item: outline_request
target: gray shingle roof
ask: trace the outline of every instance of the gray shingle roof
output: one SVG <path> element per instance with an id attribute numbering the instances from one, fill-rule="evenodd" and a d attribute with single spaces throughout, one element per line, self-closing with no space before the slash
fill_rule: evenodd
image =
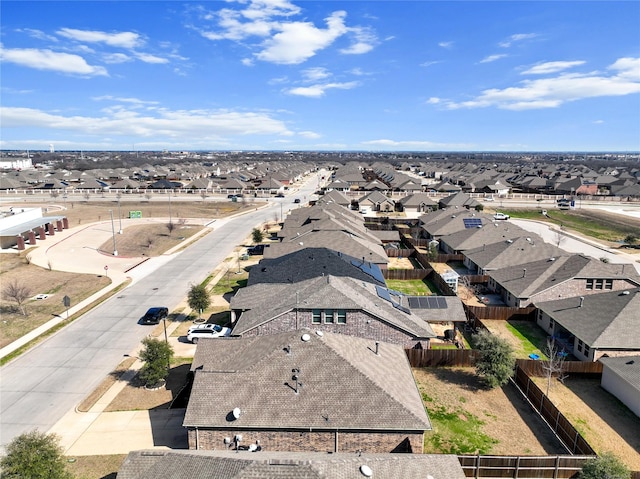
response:
<path id="1" fill-rule="evenodd" d="M 520 298 L 527 298 L 576 278 L 629 279 L 640 285 L 640 278 L 632 265 L 605 263 L 599 260 L 582 255 L 576 254 L 549 258 L 520 265 L 516 268 L 506 267 L 489 273 L 494 280 L 509 292 Z M 523 269 L 526 269 L 526 274 L 523 274 Z"/>
<path id="2" fill-rule="evenodd" d="M 118 479 L 313 479 L 320 478 L 343 479 L 361 479 L 365 476 L 359 471 L 362 465 L 368 465 L 376 478 L 423 479 L 429 475 L 438 479 L 464 479 L 465 475 L 456 456 L 451 455 L 385 454 L 351 454 L 295 453 L 264 451 L 254 453 L 248 452 L 177 450 L 170 451 L 142 450 L 129 453 L 118 473 Z"/>
<path id="3" fill-rule="evenodd" d="M 640 397 L 640 355 L 636 356 L 612 357 L 603 357 L 598 360 L 603 363 L 604 367 L 609 369 L 625 381 L 625 382 L 638 391 L 638 397 Z"/>
<path id="4" fill-rule="evenodd" d="M 618 291 L 584 296 L 583 299 L 575 297 L 552 301 L 538 303 L 534 304 L 564 328 L 593 348 L 608 349 L 640 349 L 640 313 L 640 289 L 629 289 L 627 293 Z"/>
<path id="5" fill-rule="evenodd" d="M 430 326 L 423 320 L 415 315 L 408 314 L 395 308 L 387 301 L 379 298 L 374 285 L 348 277 L 340 277 L 329 275 L 312 278 L 294 284 L 257 284 L 240 289 L 231 300 L 231 309 L 244 311 L 234 327 L 233 334 L 240 335 L 285 313 L 297 309 L 330 309 L 335 308 L 366 311 L 374 318 L 387 323 L 417 338 L 428 338 L 436 336 Z"/>
<path id="6" fill-rule="evenodd" d="M 547 259 L 561 256 L 566 253 L 558 247 L 547 243 L 539 236 L 534 233 L 529 233 L 527 236 L 488 245 L 471 250 L 465 251 L 465 256 L 471 261 L 479 267 L 485 270 L 492 270 L 510 267 L 516 267 L 522 273 L 521 265 L 538 260 Z"/>
<path id="7" fill-rule="evenodd" d="M 321 336 L 311 331 L 294 331 L 275 335 L 244 338 L 213 339 L 199 341 L 192 368 L 195 372 L 193 387 L 183 423 L 185 427 L 280 428 L 308 428 L 328 430 L 348 429 L 421 431 L 431 429 L 431 425 L 412 375 L 403 347 L 381 342 L 376 356 L 374 341 L 339 334 L 325 333 Z M 293 368 L 299 368 L 299 381 L 303 384 L 296 395 L 292 373 Z M 241 413 L 237 419 L 230 421 L 228 415 L 235 408 L 240 408 Z M 309 340 L 301 339 L 306 332 Z M 244 355 L 249 353 L 253 362 Z"/>

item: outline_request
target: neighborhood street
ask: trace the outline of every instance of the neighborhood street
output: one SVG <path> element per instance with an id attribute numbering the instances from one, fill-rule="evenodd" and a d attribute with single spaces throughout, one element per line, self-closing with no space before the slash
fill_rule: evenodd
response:
<path id="1" fill-rule="evenodd" d="M 191 284 L 204 280 L 250 233 L 253 228 L 273 219 L 274 215 L 298 206 L 292 203 L 294 197 L 308 197 L 317 185 L 314 177 L 290 195 L 281 199 L 271 200 L 268 206 L 228 219 L 216 221 L 211 232 L 181 251 L 161 260 L 144 262 L 139 272 L 133 270 L 128 274 L 136 279 L 132 284 L 71 324 L 11 362 L 1 369 L 0 399 L 2 413 L 0 419 L 0 443 L 3 447 L 19 434 L 35 429 L 46 432 L 69 411 L 74 409 L 121 361 L 125 355 L 132 353 L 148 332 L 148 327 L 136 324 L 149 306 L 167 306 L 170 311 L 183 301 Z M 90 256 L 99 254 L 94 248 L 99 245 L 90 244 L 90 248 L 79 248 L 71 257 L 77 264 Z"/>

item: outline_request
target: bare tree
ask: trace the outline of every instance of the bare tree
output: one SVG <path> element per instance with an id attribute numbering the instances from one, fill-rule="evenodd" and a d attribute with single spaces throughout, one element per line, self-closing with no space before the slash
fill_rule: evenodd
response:
<path id="1" fill-rule="evenodd" d="M 561 247 L 560 246 L 564 241 L 566 237 L 565 236 L 561 230 L 555 230 L 554 235 L 555 243 L 557 247 Z"/>
<path id="2" fill-rule="evenodd" d="M 90 197 L 90 195 L 89 191 L 85 191 L 83 194 L 83 197 L 85 201 L 89 201 Z"/>
<path id="3" fill-rule="evenodd" d="M 170 237 L 171 235 L 171 234 L 176 227 L 176 224 L 170 221 L 171 222 L 166 223 L 166 228 L 168 229 L 169 235 Z"/>
<path id="4" fill-rule="evenodd" d="M 208 195 L 207 194 L 206 190 L 204 190 L 200 193 L 201 199 L 202 197 L 203 203 L 205 201 Z"/>
<path id="5" fill-rule="evenodd" d="M 542 369 L 547 382 L 546 393 L 548 397 L 551 385 L 552 378 L 556 377 L 561 381 L 565 380 L 566 375 L 563 375 L 563 371 L 565 356 L 551 336 L 547 340 L 546 346 L 544 352 L 549 359 L 540 363 Z"/>
<path id="6" fill-rule="evenodd" d="M 144 195 L 148 202 L 152 197 L 152 193 L 148 191 Z"/>
<path id="7" fill-rule="evenodd" d="M 55 199 L 59 196 L 59 192 L 57 190 L 53 190 L 50 192 L 50 196 Z"/>
<path id="8" fill-rule="evenodd" d="M 24 306 L 24 302 L 31 296 L 32 292 L 29 286 L 22 282 L 17 279 L 13 279 L 7 283 L 4 287 L 2 291 L 4 296 L 9 299 L 17 303 L 19 309 L 22 315 L 27 316 L 26 310 Z"/>
<path id="9" fill-rule="evenodd" d="M 178 221 L 178 225 L 183 226 L 187 223 L 187 222 L 186 218 L 179 218 Z"/>
<path id="10" fill-rule="evenodd" d="M 151 249 L 155 241 L 153 237 L 149 236 L 146 239 L 146 244 L 148 249 Z"/>

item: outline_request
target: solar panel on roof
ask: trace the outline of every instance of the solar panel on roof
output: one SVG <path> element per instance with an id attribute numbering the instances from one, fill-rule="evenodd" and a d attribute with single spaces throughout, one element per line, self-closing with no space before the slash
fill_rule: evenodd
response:
<path id="1" fill-rule="evenodd" d="M 407 314 L 411 314 L 411 311 L 407 308 L 397 303 L 392 303 L 395 308 Z"/>
<path id="2" fill-rule="evenodd" d="M 404 295 L 398 291 L 390 289 L 387 289 L 390 294 L 396 296 L 400 297 Z"/>
<path id="3" fill-rule="evenodd" d="M 447 306 L 446 298 L 437 296 L 410 296 L 412 297 L 407 297 L 409 308 L 416 309 L 445 309 L 449 306 Z"/>
<path id="4" fill-rule="evenodd" d="M 388 301 L 392 303 L 391 298 L 387 289 L 383 287 L 376 285 L 376 291 L 379 297 Z"/>
<path id="5" fill-rule="evenodd" d="M 480 227 L 482 226 L 482 222 L 481 218 L 464 218 L 463 221 L 465 228 L 475 228 Z"/>
<path id="6" fill-rule="evenodd" d="M 384 284 L 385 282 L 384 277 L 379 267 L 375 264 L 357 260 L 351 260 L 351 264 L 359 268 L 363 272 L 368 275 L 372 277 L 377 281 Z"/>

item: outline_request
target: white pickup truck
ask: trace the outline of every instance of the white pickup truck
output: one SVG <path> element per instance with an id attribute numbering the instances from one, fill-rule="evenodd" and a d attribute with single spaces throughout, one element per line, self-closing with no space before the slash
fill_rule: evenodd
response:
<path id="1" fill-rule="evenodd" d="M 494 220 L 507 220 L 511 217 L 509 215 L 502 213 L 498 212 L 493 216 Z"/>

